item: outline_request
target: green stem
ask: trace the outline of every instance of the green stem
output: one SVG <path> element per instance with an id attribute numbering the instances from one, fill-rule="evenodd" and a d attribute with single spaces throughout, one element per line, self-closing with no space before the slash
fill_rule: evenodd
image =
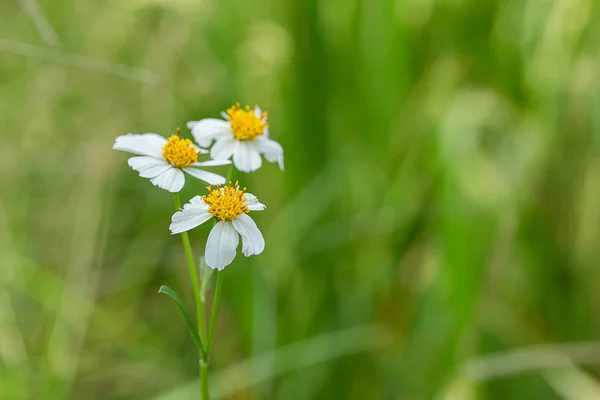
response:
<path id="1" fill-rule="evenodd" d="M 209 400 L 210 398 L 208 375 L 210 349 L 213 339 L 221 293 L 222 283 L 223 278 L 221 273 L 217 270 L 217 279 L 211 314 L 208 334 L 208 344 L 205 348 L 205 352 L 200 361 L 200 377 L 202 400 Z M 225 184 L 228 184 L 231 179 L 233 171 L 233 164 L 231 164 L 228 171 Z M 204 304 L 202 303 L 203 314 L 204 312 Z M 203 319 L 204 315 L 202 315 Z"/>
<path id="2" fill-rule="evenodd" d="M 201 342 L 205 342 L 205 322 L 204 303 L 200 294 L 200 284 L 189 237 L 188 232 L 182 232 L 181 235 L 184 248 L 187 260 L 189 273 L 193 288 L 196 303 L 198 336 L 200 337 Z M 208 389 L 207 364 L 208 352 L 204 352 L 200 349 L 200 379 L 202 398 L 204 400 L 208 400 Z M 178 193 L 174 193 L 174 203 L 177 211 L 181 210 L 181 201 Z"/>
<path id="3" fill-rule="evenodd" d="M 210 356 L 210 352 L 214 335 L 220 300 L 221 296 L 221 292 L 223 279 L 223 274 L 221 271 L 217 271 L 217 278 L 216 285 L 212 307 L 211 317 L 210 318 L 209 331 L 208 338 L 206 344 L 206 353 Z"/>
<path id="4" fill-rule="evenodd" d="M 227 185 L 231 180 L 232 175 L 233 171 L 233 162 L 229 167 L 226 179 L 226 181 L 225 185 Z"/>
<path id="5" fill-rule="evenodd" d="M 192 281 L 193 288 L 196 304 L 197 314 L 198 332 L 199 336 L 204 343 L 205 335 L 205 327 L 204 304 L 200 295 L 200 284 L 197 269 L 195 265 L 195 262 L 188 233 L 186 231 L 181 233 L 182 240 L 187 260 L 190 277 Z M 178 212 L 181 208 L 181 202 L 178 193 L 174 193 L 174 202 Z"/>
<path id="6" fill-rule="evenodd" d="M 201 388 L 202 400 L 209 400 L 210 398 L 208 378 L 208 361 L 204 359 L 200 361 L 200 376 Z"/>

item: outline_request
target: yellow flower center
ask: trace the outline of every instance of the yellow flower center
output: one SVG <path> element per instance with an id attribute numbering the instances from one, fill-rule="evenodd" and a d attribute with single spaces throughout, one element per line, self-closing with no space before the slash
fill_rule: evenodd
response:
<path id="1" fill-rule="evenodd" d="M 258 107 L 256 106 L 251 109 L 248 105 L 243 110 L 238 102 L 236 104 L 227 110 L 228 119 L 231 123 L 231 128 L 236 139 L 242 141 L 255 139 L 254 138 L 263 134 L 266 127 L 268 127 L 268 123 L 264 120 L 267 116 L 267 112 L 262 112 L 260 117 L 256 115 L 255 111 Z"/>
<path id="2" fill-rule="evenodd" d="M 163 155 L 170 164 L 178 168 L 182 168 L 190 166 L 198 161 L 198 154 L 197 150 L 193 145 L 191 139 L 181 139 L 179 135 L 179 128 L 176 135 L 169 137 L 168 141 L 163 148 Z"/>
<path id="3" fill-rule="evenodd" d="M 239 189 L 237 180 L 234 186 L 231 182 L 222 188 L 218 184 L 216 190 L 212 190 L 211 186 L 207 187 L 208 195 L 202 196 L 203 201 L 209 206 L 208 212 L 215 217 L 222 221 L 231 221 L 238 216 L 249 211 L 248 207 L 244 204 L 246 200 L 244 194 L 247 188 Z"/>

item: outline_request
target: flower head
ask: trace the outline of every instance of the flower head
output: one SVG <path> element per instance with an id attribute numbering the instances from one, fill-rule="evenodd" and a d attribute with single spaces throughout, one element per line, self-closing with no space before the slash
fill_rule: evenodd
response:
<path id="1" fill-rule="evenodd" d="M 163 149 L 163 156 L 170 164 L 177 168 L 184 168 L 194 164 L 198 161 L 198 150 L 193 145 L 190 139 L 183 139 L 178 135 L 172 135 L 164 146 Z"/>
<path id="2" fill-rule="evenodd" d="M 264 134 L 266 128 L 268 128 L 267 116 L 267 112 L 256 112 L 258 106 L 251 110 L 249 106 L 246 106 L 243 110 L 238 103 L 228 109 L 226 113 L 226 119 L 230 121 L 231 129 L 235 138 L 240 141 L 251 140 Z"/>
<path id="3" fill-rule="evenodd" d="M 233 162 L 236 168 L 243 172 L 251 172 L 260 168 L 262 164 L 261 153 L 270 162 L 277 162 L 281 170 L 284 170 L 283 155 L 283 150 L 280 144 L 273 140 L 269 139 L 269 125 L 267 121 L 267 113 L 262 111 L 258 106 L 251 107 L 247 106 L 243 108 L 237 103 L 222 114 L 224 120 L 210 118 L 197 121 L 190 121 L 187 125 L 195 139 L 201 146 L 208 147 L 215 141 L 210 151 L 211 157 L 215 159 L 230 159 L 233 155 Z"/>
<path id="4" fill-rule="evenodd" d="M 154 185 L 171 192 L 178 192 L 184 187 L 185 179 L 183 171 L 210 184 L 223 184 L 226 180 L 220 175 L 202 170 L 196 167 L 226 165 L 232 163 L 227 160 L 213 160 L 198 162 L 198 154 L 209 152 L 193 144 L 190 139 L 181 139 L 179 128 L 176 134 L 167 139 L 155 133 L 135 134 L 122 135 L 116 138 L 113 149 L 124 151 L 138 155 L 134 157 L 129 158 L 128 163 L 134 170 L 138 171 L 141 177 L 148 178 Z"/>
<path id="5" fill-rule="evenodd" d="M 208 194 L 204 196 L 196 196 L 183 206 L 182 210 L 177 212 L 173 215 L 170 230 L 174 234 L 190 230 L 213 218 L 218 221 L 212 229 L 208 237 L 205 252 L 205 262 L 211 268 L 221 270 L 232 262 L 235 257 L 240 235 L 242 239 L 242 251 L 245 256 L 249 256 L 262 253 L 265 246 L 264 238 L 252 218 L 247 214 L 251 211 L 260 211 L 266 208 L 254 195 L 247 193 L 245 188 L 240 189 L 237 181 L 234 186 L 231 182 L 222 188 L 219 184 L 215 190 L 208 186 Z"/>
<path id="6" fill-rule="evenodd" d="M 246 200 L 245 194 L 246 188 L 240 190 L 236 181 L 236 186 L 229 185 L 221 188 L 217 185 L 217 190 L 213 190 L 210 186 L 207 189 L 209 193 L 208 195 L 202 196 L 202 200 L 209 206 L 208 212 L 219 220 L 224 221 L 231 221 L 240 215 L 248 212 L 249 210 L 246 204 L 247 198 Z"/>

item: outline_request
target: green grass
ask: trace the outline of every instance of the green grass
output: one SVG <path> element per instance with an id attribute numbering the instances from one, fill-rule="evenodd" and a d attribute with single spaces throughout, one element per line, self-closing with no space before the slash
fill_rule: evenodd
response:
<path id="1" fill-rule="evenodd" d="M 162 283 L 174 288 L 191 307 L 193 298 L 180 239 L 168 233 L 173 199 L 128 168 L 125 154 L 111 150 L 114 138 L 127 132 L 171 134 L 190 120 L 213 116 L 237 101 L 268 109 L 272 135 L 285 149 L 286 172 L 269 163 L 255 173 L 234 176 L 269 207 L 254 216 L 268 243 L 262 256 L 240 257 L 226 271 L 212 366 L 213 393 L 232 399 L 600 399 L 600 351 L 594 342 L 582 351 L 557 344 L 593 341 L 600 335 L 600 271 L 598 264 L 600 233 L 600 6 L 591 0 L 439 0 L 143 1 L 89 1 L 41 0 L 0 2 L 0 399 L 195 399 L 197 362 L 190 337 L 173 303 L 156 292 Z M 498 361 L 485 355 L 538 344 L 550 345 L 542 351 L 499 360 L 507 375 L 494 372 Z M 190 233 L 196 255 L 201 254 L 208 227 Z M 203 183 L 189 179 L 181 200 L 203 192 Z"/>

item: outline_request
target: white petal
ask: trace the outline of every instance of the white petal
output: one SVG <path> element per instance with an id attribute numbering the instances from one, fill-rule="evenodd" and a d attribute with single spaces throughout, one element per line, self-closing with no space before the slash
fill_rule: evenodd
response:
<path id="1" fill-rule="evenodd" d="M 190 167 L 182 169 L 187 173 L 193 176 L 210 184 L 210 185 L 225 184 L 226 180 L 223 176 L 210 172 Z"/>
<path id="2" fill-rule="evenodd" d="M 262 211 L 266 209 L 266 207 L 264 204 L 257 201 L 258 202 L 247 204 L 246 205 L 250 211 Z"/>
<path id="3" fill-rule="evenodd" d="M 212 215 L 208 213 L 208 207 L 200 198 L 200 196 L 195 196 L 190 202 L 185 204 L 182 210 L 175 213 L 172 217 L 170 228 L 172 234 L 180 233 L 194 228 L 202 224 L 212 218 Z"/>
<path id="4" fill-rule="evenodd" d="M 171 168 L 171 166 L 166 160 L 148 156 L 136 156 L 128 159 L 128 163 L 131 168 L 139 172 L 139 175 L 144 178 L 153 178 Z"/>
<path id="5" fill-rule="evenodd" d="M 249 210 L 254 211 L 261 211 L 267 208 L 266 207 L 266 206 L 258 201 L 257 197 L 255 195 L 245 192 L 244 196 L 246 199 L 245 205 L 247 206 Z"/>
<path id="6" fill-rule="evenodd" d="M 224 111 L 220 111 L 222 112 L 220 113 L 224 120 L 228 120 L 229 119 L 229 115 Z"/>
<path id="7" fill-rule="evenodd" d="M 208 205 L 203 201 L 201 196 L 197 195 L 198 196 L 195 196 L 190 200 L 189 205 L 199 205 L 204 209 L 208 210 Z M 185 209 L 188 204 L 187 204 L 185 205 L 184 205 L 183 209 Z"/>
<path id="8" fill-rule="evenodd" d="M 247 206 L 249 210 L 254 211 L 262 211 L 266 209 L 266 205 L 257 201 L 256 202 L 250 203 L 246 203 L 246 207 Z"/>
<path id="9" fill-rule="evenodd" d="M 260 138 L 253 141 L 254 145 L 260 153 L 264 154 L 265 158 L 270 162 L 278 162 L 280 169 L 284 171 L 283 156 L 283 149 L 281 145 L 276 141 L 265 138 Z"/>
<path id="10" fill-rule="evenodd" d="M 194 137 L 196 142 L 202 147 L 209 147 L 214 140 L 219 138 L 232 136 L 233 134 L 231 130 L 229 122 L 217 119 L 210 118 L 199 121 L 192 126 L 192 134 Z"/>
<path id="11" fill-rule="evenodd" d="M 216 159 L 227 159 L 231 158 L 235 148 L 237 142 L 233 135 L 229 137 L 221 138 L 215 142 L 210 151 L 211 158 Z"/>
<path id="12" fill-rule="evenodd" d="M 154 133 L 134 134 L 129 133 L 129 134 L 117 137 L 113 146 L 113 149 L 140 155 L 156 157 L 157 158 L 162 158 L 163 148 L 167 141 L 164 137 Z"/>
<path id="13" fill-rule="evenodd" d="M 233 155 L 233 161 L 235 166 L 239 171 L 246 172 L 251 172 L 259 169 L 262 164 L 262 160 L 258 151 L 251 142 L 245 141 L 237 141 L 235 149 Z"/>
<path id="14" fill-rule="evenodd" d="M 239 237 L 237 232 L 234 228 L 232 223 L 227 221 L 219 221 L 212 229 L 208 237 L 205 250 L 205 262 L 210 268 L 221 270 L 232 262 L 236 254 L 236 250 L 239 243 Z"/>
<path id="15" fill-rule="evenodd" d="M 241 214 L 235 218 L 232 222 L 234 228 L 242 237 L 242 250 L 245 257 L 262 253 L 265 247 L 265 242 L 264 237 L 251 217 L 246 214 Z"/>
<path id="16" fill-rule="evenodd" d="M 178 192 L 183 188 L 185 181 L 183 172 L 179 169 L 172 167 L 171 168 L 160 174 L 150 179 L 154 185 L 173 193 Z"/>
<path id="17" fill-rule="evenodd" d="M 210 151 L 208 149 L 202 148 L 196 145 L 192 144 L 192 146 L 196 149 L 198 154 L 208 154 Z"/>
<path id="18" fill-rule="evenodd" d="M 201 196 L 197 195 L 192 198 L 188 203 L 184 204 L 183 208 L 175 214 L 172 219 L 174 221 L 179 221 L 180 218 L 174 216 L 178 215 L 183 218 L 184 216 L 179 212 L 183 212 L 186 214 L 192 213 L 193 214 L 202 214 L 209 211 L 209 206 L 203 201 Z"/>
<path id="19" fill-rule="evenodd" d="M 205 213 L 193 216 L 185 220 L 179 221 L 173 221 L 170 225 L 169 229 L 170 229 L 172 234 L 175 234 L 190 230 L 194 228 L 199 226 L 212 218 L 212 215 L 206 212 Z"/>
<path id="20" fill-rule="evenodd" d="M 188 121 L 186 125 L 188 129 L 192 130 L 193 128 L 199 121 Z"/>
<path id="21" fill-rule="evenodd" d="M 229 165 L 232 163 L 230 160 L 222 160 L 212 159 L 214 160 L 210 160 L 199 162 L 197 162 L 191 166 L 195 167 L 216 166 L 220 166 Z"/>
<path id="22" fill-rule="evenodd" d="M 258 107 L 254 108 L 254 112 L 257 117 L 260 118 L 262 117 L 262 110 L 261 108 L 257 106 Z"/>

